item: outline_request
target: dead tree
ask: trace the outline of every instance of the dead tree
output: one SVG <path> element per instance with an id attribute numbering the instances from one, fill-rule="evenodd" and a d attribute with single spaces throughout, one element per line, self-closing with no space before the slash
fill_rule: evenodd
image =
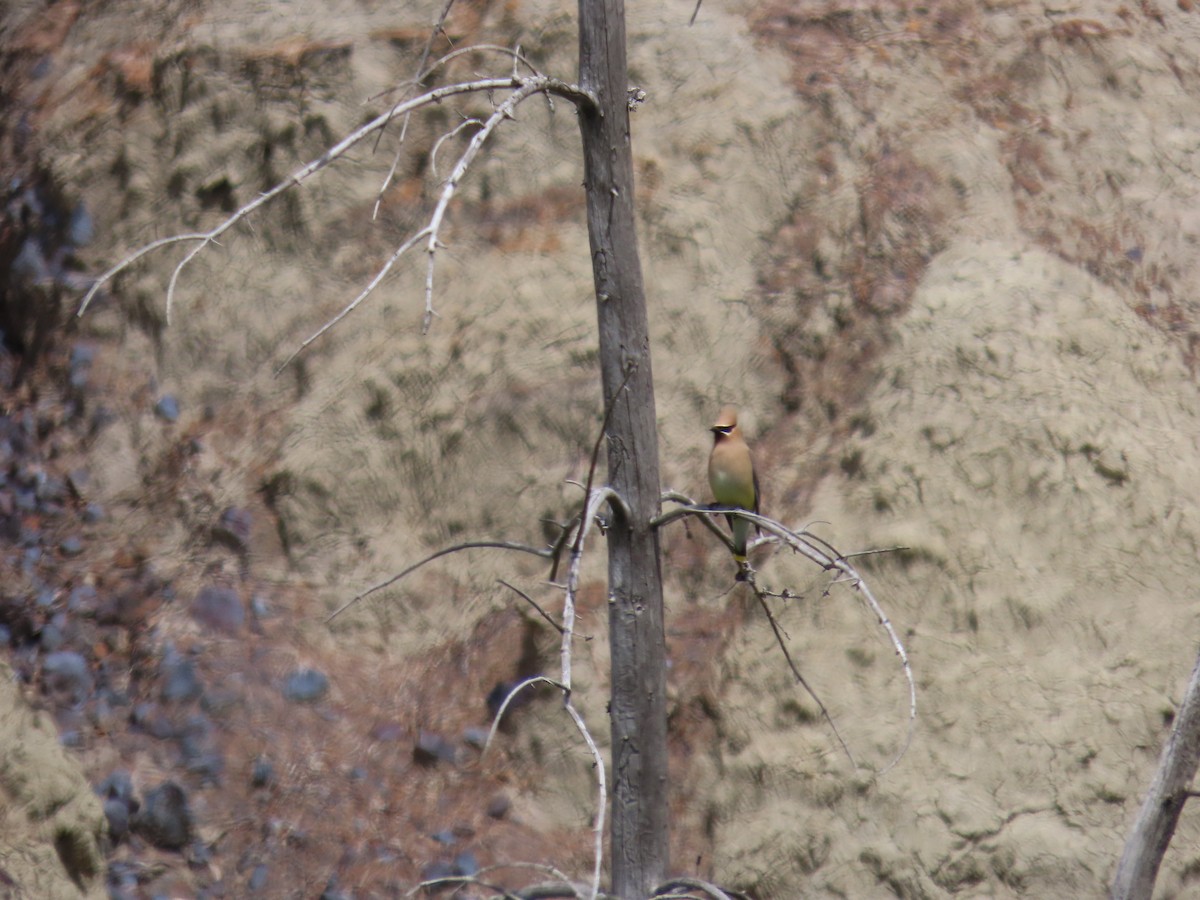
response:
<path id="1" fill-rule="evenodd" d="M 621 897 L 646 897 L 666 877 L 668 862 L 668 829 L 665 652 L 659 536 L 652 524 L 661 507 L 657 433 L 646 305 L 636 237 L 625 32 L 623 0 L 579 0 L 580 86 L 598 97 L 595 109 L 581 111 L 587 215 L 598 314 L 600 359 L 605 406 L 608 411 L 608 476 L 611 487 L 625 500 L 624 512 L 615 506 L 613 527 L 608 531 L 613 798 L 611 857 L 613 893 Z"/>
<path id="2" fill-rule="evenodd" d="M 399 101 L 207 231 L 165 237 L 131 253 L 99 277 L 82 302 L 81 314 L 103 285 L 145 255 L 163 248 L 189 244 L 165 288 L 168 320 L 176 284 L 187 263 L 262 206 L 297 186 L 412 111 L 471 94 L 491 98 L 492 113 L 461 123 L 433 147 L 471 127 L 475 131 L 442 184 L 428 220 L 399 245 L 357 296 L 297 348 L 285 365 L 363 303 L 407 251 L 426 252 L 424 330 L 434 319 L 434 271 L 440 235 L 452 198 L 482 147 L 526 99 L 554 96 L 574 104 L 581 130 L 587 215 L 597 311 L 600 367 L 605 411 L 602 439 L 607 449 L 607 484 L 592 489 L 600 443 L 596 443 L 581 515 L 567 528 L 556 548 L 540 549 L 504 541 L 475 541 L 440 550 L 350 600 L 342 609 L 450 552 L 484 548 L 527 552 L 557 561 L 569 536 L 575 534 L 564 598 L 561 678 L 528 680 L 556 686 L 592 754 L 597 771 L 596 849 L 591 884 L 585 891 L 569 885 L 564 896 L 599 897 L 608 779 L 603 759 L 571 700 L 570 656 L 578 575 L 585 537 L 606 506 L 611 674 L 611 897 L 636 900 L 682 886 L 724 899 L 722 891 L 688 879 L 667 882 L 669 838 L 664 617 L 659 528 L 687 514 L 707 521 L 718 512 L 678 496 L 665 495 L 686 507 L 663 515 L 648 321 L 636 231 L 630 111 L 644 96 L 627 82 L 624 0 L 579 0 L 579 79 L 576 85 L 541 73 L 519 50 L 489 45 L 458 49 L 429 64 L 423 55 L 412 90 L 452 60 L 472 51 L 502 55 L 512 74 L 444 85 Z M 724 513 L 748 518 L 783 545 L 858 589 L 888 634 L 903 665 L 910 695 L 908 736 L 889 769 L 907 750 L 915 721 L 915 687 L 906 654 L 889 621 L 848 559 L 818 538 L 741 509 Z M 749 579 L 798 682 L 811 692 L 788 653 L 766 597 L 792 598 L 789 592 L 770 594 Z M 835 735 L 832 718 L 813 694 Z"/>
<path id="3" fill-rule="evenodd" d="M 423 248 L 427 255 L 423 330 L 433 321 L 433 275 L 440 230 L 457 187 L 485 142 L 526 99 L 547 94 L 574 103 L 582 132 L 587 214 L 595 285 L 606 431 L 611 526 L 608 531 L 612 688 L 610 704 L 613 756 L 611 863 L 613 893 L 628 898 L 649 896 L 666 877 L 668 848 L 665 656 L 659 540 L 653 521 L 660 513 L 660 489 L 655 411 L 647 316 L 636 234 L 629 111 L 642 95 L 627 84 L 626 42 L 623 0 L 579 0 L 579 83 L 574 85 L 542 74 L 518 51 L 489 45 L 477 49 L 510 57 L 512 75 L 447 85 L 397 103 L 211 229 L 157 240 L 129 255 L 100 276 L 81 302 L 81 315 L 103 285 L 146 254 L 162 248 L 191 244 L 171 275 L 165 296 L 168 322 L 177 280 L 190 261 L 261 207 L 311 177 L 399 117 L 459 95 L 509 92 L 486 120 L 470 120 L 476 131 L 446 181 L 427 223 L 394 251 L 359 295 L 288 357 L 287 363 L 361 304 L 407 251 Z M 428 47 L 413 85 L 470 48 L 459 49 L 427 66 Z M 433 33 L 438 33 L 453 1 L 449 0 Z M 569 702 L 570 680 L 562 686 Z"/>
<path id="4" fill-rule="evenodd" d="M 1110 891 L 1113 900 L 1140 900 L 1151 897 L 1161 862 L 1173 835 L 1183 806 L 1193 794 L 1191 788 L 1200 760 L 1200 657 L 1198 657 L 1153 781 L 1128 836 Z"/>

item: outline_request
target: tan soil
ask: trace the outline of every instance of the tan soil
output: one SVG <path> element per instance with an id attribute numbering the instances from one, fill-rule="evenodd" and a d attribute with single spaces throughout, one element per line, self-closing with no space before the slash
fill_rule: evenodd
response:
<path id="1" fill-rule="evenodd" d="M 904 546 L 862 564 L 909 651 L 919 693 L 915 740 L 898 767 L 873 780 L 904 739 L 908 709 L 902 674 L 888 642 L 852 590 L 783 555 L 758 559 L 763 582 L 805 594 L 778 610 L 795 655 L 862 767 L 856 772 L 787 670 L 760 612 L 729 588 L 730 561 L 699 529 L 665 539 L 672 668 L 675 866 L 761 897 L 1101 897 L 1194 658 L 1200 414 L 1194 371 L 1200 28 L 1193 4 L 1075 2 L 1053 11 L 1031 2 L 751 4 L 705 0 L 696 26 L 685 27 L 691 4 L 630 4 L 631 79 L 649 94 L 633 125 L 665 485 L 703 497 L 707 423 L 723 401 L 741 403 L 759 460 L 769 515 L 813 528 L 844 551 Z M 92 449 L 96 495 L 118 513 L 110 543 L 138 546 L 187 598 L 218 569 L 233 578 L 237 567 L 198 538 L 230 503 L 254 512 L 253 582 L 290 615 L 264 635 L 211 647 L 211 665 L 276 677 L 297 661 L 331 673 L 336 725 L 253 693 L 228 752 L 235 773 L 270 746 L 294 779 L 268 812 L 333 845 L 326 852 L 275 850 L 278 896 L 315 885 L 365 833 L 406 847 L 400 862 L 348 868 L 365 897 L 391 879 L 408 884 L 436 851 L 412 836 L 473 815 L 485 860 L 537 859 L 584 874 L 593 788 L 586 755 L 552 700 L 533 704 L 497 758 L 464 774 L 415 770 L 403 752 L 373 750 L 363 738 L 377 718 L 449 733 L 485 721 L 482 694 L 519 670 L 522 640 L 552 672 L 555 636 L 515 613 L 504 577 L 553 607 L 541 565 L 489 552 L 437 563 L 325 625 L 323 615 L 407 563 L 450 542 L 487 537 L 542 542 L 540 519 L 568 516 L 601 418 L 576 127 L 566 104 L 527 103 L 462 186 L 437 264 L 434 329 L 420 335 L 423 259 L 414 255 L 361 308 L 276 379 L 272 369 L 359 291 L 436 195 L 420 150 L 463 114 L 487 113 L 478 99 L 412 124 L 397 180 L 374 223 L 370 209 L 395 147 L 395 127 L 374 155 L 365 146 L 203 253 L 182 273 L 167 328 L 164 289 L 180 254 L 168 249 L 123 278 L 80 327 L 101 340 L 115 422 Z M 242 204 L 383 107 L 367 98 L 410 75 L 432 7 L 388 3 L 229 2 L 218 5 L 112 3 L 86 9 L 53 51 L 53 76 L 27 86 L 44 155 L 64 186 L 96 211 L 98 239 L 88 251 L 97 270 L 153 237 L 215 224 L 223 190 Z M 548 72 L 572 74 L 573 8 L 530 0 L 463 8 L 448 29 L 462 41 L 516 42 Z M 588 568 L 576 693 L 597 738 L 606 743 L 602 546 Z M 1194 892 L 1200 824 L 1186 811 L 1155 896 Z M 390 780 L 378 807 L 338 794 L 336 777 L 360 763 Z M 200 792 L 214 841 L 255 841 L 219 795 Z M 200 640 L 183 610 L 163 607 L 153 623 L 176 641 Z M 499 784 L 516 798 L 512 822 L 486 823 L 478 812 Z M 163 427 L 150 408 L 164 390 L 181 398 L 181 423 Z M 80 759 L 93 782 L 124 758 L 119 748 Z M 171 466 L 172 452 L 194 435 L 204 448 L 186 467 Z M 437 172 L 445 173 L 462 141 L 442 147 Z"/>

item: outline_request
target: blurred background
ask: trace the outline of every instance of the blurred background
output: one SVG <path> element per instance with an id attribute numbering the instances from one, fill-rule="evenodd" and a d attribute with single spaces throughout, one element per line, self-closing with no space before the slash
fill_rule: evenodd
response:
<path id="1" fill-rule="evenodd" d="M 436 261 L 433 328 L 421 335 L 425 254 L 409 254 L 353 314 L 276 375 L 299 344 L 348 304 L 428 215 L 472 128 L 431 146 L 496 99 L 471 95 L 394 123 L 208 246 L 180 273 L 167 323 L 166 288 L 190 244 L 159 248 L 111 281 L 81 319 L 74 314 L 91 278 L 154 239 L 211 228 L 383 110 L 411 82 L 441 6 L 407 2 L 88 2 L 20 3 L 0 13 L 2 414 L 0 418 L 0 627 L 13 677 L 4 679 L 3 871 L 30 895 L 394 897 L 424 878 L 522 861 L 590 872 L 592 763 L 553 694 L 529 694 L 482 756 L 489 716 L 517 679 L 557 669 L 558 635 L 501 578 L 557 616 L 562 600 L 541 560 L 485 550 L 443 558 L 325 622 L 353 596 L 449 543 L 493 538 L 544 546 L 577 506 L 602 415 L 578 131 L 568 103 L 528 100 L 475 161 L 452 202 Z M 1195 658 L 1198 448 L 1196 269 L 1200 16 L 1191 3 L 845 2 L 704 2 L 691 27 L 692 4 L 629 4 L 630 81 L 648 95 L 631 119 L 664 486 L 707 501 L 708 428 L 722 403 L 737 403 L 759 468 L 765 514 L 812 530 L 844 552 L 903 547 L 858 561 L 910 654 L 918 690 L 915 740 L 899 766 L 875 777 L 906 740 L 908 689 L 888 639 L 852 588 L 771 547 L 754 554 L 761 584 L 798 595 L 774 607 L 793 655 L 854 753 L 856 768 L 791 675 L 759 608 L 733 580 L 729 554 L 702 529 L 674 524 L 663 535 L 671 699 L 673 868 L 755 897 L 1102 896 Z M 545 73 L 575 80 L 575 7 L 548 0 L 459 0 L 431 53 L 486 43 L 515 47 Z M 585 569 L 574 694 L 598 742 L 608 745 L 604 542 L 596 536 Z M 1195 891 L 1199 823 L 1186 811 L 1158 883 L 1163 898 Z M 511 72 L 504 56 L 479 50 L 428 76 L 425 86 Z M 543 876 L 517 870 L 487 876 L 515 887 Z"/>

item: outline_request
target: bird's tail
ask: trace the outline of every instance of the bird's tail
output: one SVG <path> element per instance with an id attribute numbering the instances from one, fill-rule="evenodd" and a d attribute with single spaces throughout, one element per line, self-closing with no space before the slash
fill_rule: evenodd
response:
<path id="1" fill-rule="evenodd" d="M 751 523 L 741 517 L 731 517 L 731 526 L 735 560 L 740 563 L 744 563 L 746 559 L 747 547 Z"/>

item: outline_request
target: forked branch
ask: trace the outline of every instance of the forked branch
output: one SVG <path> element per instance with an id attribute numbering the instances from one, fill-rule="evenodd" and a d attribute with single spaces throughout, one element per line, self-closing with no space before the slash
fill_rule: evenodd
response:
<path id="1" fill-rule="evenodd" d="M 597 781 L 597 807 L 594 822 L 594 864 L 588 900 L 595 900 L 599 895 L 608 794 L 607 774 L 602 755 L 572 699 L 572 649 L 575 621 L 575 605 L 586 538 L 604 503 L 616 505 L 627 516 L 623 501 L 612 488 L 606 486 L 590 490 L 578 526 L 579 531 L 570 553 L 561 626 L 528 596 L 505 582 L 501 582 L 526 600 L 561 633 L 560 657 L 561 675 L 558 681 L 541 675 L 519 682 L 505 697 L 494 717 L 485 747 L 486 752 L 506 711 L 516 696 L 528 688 L 540 684 L 547 684 L 562 692 L 565 709 L 592 755 Z M 458 544 L 435 552 L 353 597 L 326 618 L 327 623 L 365 597 L 396 583 L 423 566 L 446 555 L 474 549 L 499 549 L 525 553 L 548 559 L 556 555 L 555 548 L 540 549 L 520 543 L 504 541 L 477 541 Z M 427 884 L 471 883 L 491 887 L 476 879 L 438 879 Z"/>
<path id="2" fill-rule="evenodd" d="M 426 314 L 423 321 L 426 329 L 433 315 L 431 305 L 433 255 L 442 218 L 458 184 L 484 140 L 524 100 L 537 94 L 558 95 L 582 108 L 595 109 L 597 101 L 594 95 L 578 86 L 541 74 L 518 76 L 515 71 L 512 75 L 500 78 L 488 78 L 442 86 L 415 97 L 398 102 L 274 186 L 238 209 L 209 231 L 183 234 L 158 240 L 131 253 L 100 275 L 82 299 L 77 315 L 82 316 L 102 287 L 149 252 L 178 243 L 195 243 L 174 268 L 167 287 L 166 318 L 170 324 L 176 287 L 181 273 L 199 253 L 253 213 L 285 192 L 298 186 L 367 138 L 383 129 L 393 118 L 458 95 L 511 91 L 472 140 L 445 186 L 428 224 L 400 247 L 363 292 L 333 320 L 338 321 L 355 308 L 378 284 L 404 252 L 426 239 L 430 256 L 426 280 Z M 302 345 L 302 349 L 331 326 L 332 321 Z"/>
<path id="3" fill-rule="evenodd" d="M 894 650 L 901 661 L 909 692 L 909 718 L 904 741 L 893 758 L 879 770 L 878 775 L 883 775 L 902 759 L 911 744 L 916 723 L 916 689 L 908 656 L 891 623 L 865 580 L 850 562 L 848 557 L 840 553 L 827 542 L 803 529 L 795 532 L 771 518 L 737 508 L 707 507 L 690 504 L 675 509 L 656 518 L 652 523 L 656 528 L 689 516 L 698 516 L 717 531 L 723 541 L 732 546 L 725 534 L 710 521 L 714 515 L 731 516 L 746 519 L 787 547 L 803 555 L 827 571 L 838 572 L 859 592 L 888 636 Z M 765 599 L 767 594 L 758 587 L 752 570 L 746 573 L 746 579 L 751 585 L 767 613 L 770 624 L 782 646 L 782 637 Z M 800 675 L 785 647 L 784 652 L 793 673 L 818 704 L 823 715 L 832 727 L 832 723 L 824 707 Z M 834 727 L 835 734 L 849 756 L 849 751 Z M 687 501 L 680 495 L 672 495 L 672 499 Z"/>

